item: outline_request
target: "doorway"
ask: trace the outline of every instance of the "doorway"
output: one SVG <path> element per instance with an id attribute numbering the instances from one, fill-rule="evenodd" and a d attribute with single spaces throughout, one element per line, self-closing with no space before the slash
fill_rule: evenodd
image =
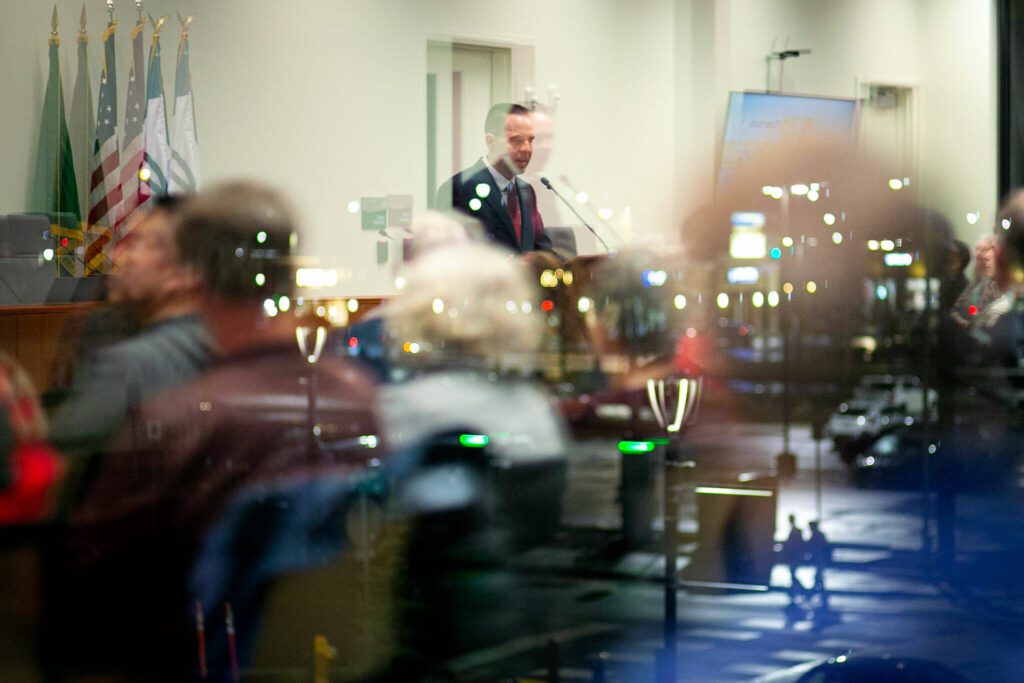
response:
<path id="1" fill-rule="evenodd" d="M 435 195 L 438 186 L 451 176 L 475 162 L 484 152 L 483 129 L 486 113 L 494 103 L 512 101 L 512 48 L 432 41 L 428 43 L 427 98 L 427 188 L 428 206 L 436 208 Z"/>

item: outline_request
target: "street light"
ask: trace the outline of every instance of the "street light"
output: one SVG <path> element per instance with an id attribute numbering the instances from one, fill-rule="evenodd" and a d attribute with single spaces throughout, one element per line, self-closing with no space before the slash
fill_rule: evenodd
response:
<path id="1" fill-rule="evenodd" d="M 676 537 L 678 525 L 678 507 L 676 479 L 676 468 L 692 466 L 692 463 L 682 463 L 677 460 L 678 450 L 671 438 L 680 434 L 695 417 L 702 386 L 702 377 L 672 377 L 647 380 L 647 397 L 657 422 L 668 438 L 665 454 L 665 468 L 663 483 L 665 568 L 664 581 L 664 649 L 659 653 L 658 666 L 658 681 L 677 681 L 677 645 L 678 635 L 677 612 L 677 596 L 679 579 L 676 566 L 678 546 Z"/>

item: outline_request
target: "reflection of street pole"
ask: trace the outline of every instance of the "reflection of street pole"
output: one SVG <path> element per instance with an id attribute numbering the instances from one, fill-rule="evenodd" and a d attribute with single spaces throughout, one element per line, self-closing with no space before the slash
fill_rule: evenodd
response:
<path id="1" fill-rule="evenodd" d="M 927 446 L 931 443 L 931 433 L 932 419 L 930 403 L 928 399 L 929 375 L 932 371 L 930 354 L 931 336 L 933 326 L 931 300 L 932 296 L 932 269 L 934 262 L 931 219 L 927 218 L 925 225 L 925 298 L 924 321 L 925 336 L 923 373 L 923 389 L 924 395 L 922 409 L 924 451 L 922 455 L 922 529 L 921 550 L 925 566 L 930 572 L 933 547 L 931 529 L 931 481 L 932 469 Z M 940 339 L 939 344 L 945 341 Z"/>
<path id="2" fill-rule="evenodd" d="M 306 358 L 310 367 L 310 371 L 306 378 L 307 392 L 306 430 L 307 440 L 307 453 L 311 462 L 318 450 L 319 429 L 316 423 L 317 377 L 316 364 L 323 350 L 327 335 L 327 331 L 325 327 L 318 326 L 314 328 L 299 326 L 296 330 L 296 340 L 300 351 Z M 309 343 L 311 331 L 314 335 L 312 348 Z"/>
<path id="3" fill-rule="evenodd" d="M 664 648 L 657 678 L 659 683 L 669 683 L 677 680 L 678 649 L 677 600 L 678 583 L 677 566 L 677 549 L 678 503 L 676 496 L 676 478 L 675 474 L 677 461 L 676 445 L 670 442 L 663 450 L 665 461 L 663 483 L 664 543 L 665 564 L 664 579 L 664 613 L 663 632 Z"/>
<path id="4" fill-rule="evenodd" d="M 791 293 L 784 293 L 785 298 L 780 302 L 783 333 L 783 449 L 776 459 L 776 470 L 780 478 L 791 478 L 795 473 L 795 458 L 790 450 L 791 392 L 791 358 L 792 314 L 790 309 L 792 305 Z M 789 201 L 790 197 L 788 186 L 783 186 L 783 193 L 781 198 L 780 221 L 784 235 L 788 234 Z M 785 272 L 786 268 L 782 268 L 783 273 L 783 288 L 788 280 Z M 789 260 L 783 258 L 783 263 Z"/>
<path id="5" fill-rule="evenodd" d="M 658 683 L 675 683 L 677 676 L 678 649 L 677 598 L 679 580 L 677 572 L 678 541 L 677 537 L 679 509 L 678 493 L 681 483 L 677 470 L 694 467 L 694 462 L 680 462 L 678 438 L 695 413 L 702 386 L 701 378 L 679 378 L 671 381 L 648 379 L 648 396 L 651 408 L 659 425 L 665 431 L 667 438 L 664 450 L 663 503 L 664 524 L 663 533 L 665 561 L 664 576 L 664 648 L 657 654 L 656 675 Z"/>
<path id="6" fill-rule="evenodd" d="M 822 473 L 821 450 L 821 435 L 816 433 L 815 436 L 815 463 L 816 475 L 815 479 L 816 495 L 816 519 L 820 522 L 822 518 Z"/>
<path id="7" fill-rule="evenodd" d="M 663 497 L 665 569 L 664 576 L 664 611 L 663 634 L 664 649 L 659 654 L 659 660 L 657 664 L 657 683 L 675 683 L 678 678 L 678 613 L 677 598 L 679 579 L 677 567 L 678 553 L 679 494 L 682 486 L 689 478 L 689 473 L 694 466 L 694 461 L 681 461 L 678 441 L 672 440 L 664 449 L 665 468 L 664 466 Z"/>

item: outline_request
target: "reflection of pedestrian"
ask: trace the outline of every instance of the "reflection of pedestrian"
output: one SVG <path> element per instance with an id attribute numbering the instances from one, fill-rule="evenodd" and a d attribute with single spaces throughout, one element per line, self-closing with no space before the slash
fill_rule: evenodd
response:
<path id="1" fill-rule="evenodd" d="M 824 583 L 825 568 L 831 563 L 832 555 L 832 546 L 820 529 L 818 521 L 811 521 L 809 525 L 810 535 L 806 543 L 806 549 L 810 562 L 815 567 L 815 577 L 812 589 L 812 596 L 816 594 L 820 595 L 821 603 L 824 608 L 828 608 L 827 592 Z"/>
<path id="2" fill-rule="evenodd" d="M 797 571 L 803 561 L 805 550 L 805 543 L 801 530 L 796 524 L 795 515 L 789 515 L 788 519 L 790 527 L 789 533 L 782 546 L 783 559 L 789 567 L 791 581 L 789 590 L 791 602 L 795 602 L 798 597 L 806 592 L 806 588 L 797 577 Z"/>

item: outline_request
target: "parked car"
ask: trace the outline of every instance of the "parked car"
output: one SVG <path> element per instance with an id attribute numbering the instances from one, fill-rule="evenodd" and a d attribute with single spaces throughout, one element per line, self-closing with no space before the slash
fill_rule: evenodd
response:
<path id="1" fill-rule="evenodd" d="M 881 398 L 856 398 L 842 403 L 830 418 L 826 426 L 826 434 L 832 438 L 837 451 L 846 462 L 850 462 L 855 454 L 875 441 L 879 436 L 900 426 L 914 422 L 907 414 L 903 404 L 892 404 Z"/>
<path id="2" fill-rule="evenodd" d="M 911 375 L 865 375 L 854 392 L 855 398 L 873 399 L 886 401 L 890 403 L 903 405 L 907 414 L 915 419 L 920 417 L 924 411 L 925 402 L 924 397 L 924 386 L 918 377 Z M 937 403 L 937 392 L 933 389 L 929 388 L 927 393 L 929 398 L 928 404 L 933 410 Z"/>
<path id="3" fill-rule="evenodd" d="M 852 458 L 851 480 L 857 487 L 886 486 L 901 488 L 915 488 L 921 486 L 924 464 L 924 459 L 927 453 L 937 455 L 940 444 L 936 436 L 930 434 L 926 444 L 925 434 L 918 428 L 910 428 L 883 435 Z"/>
<path id="4" fill-rule="evenodd" d="M 976 430 L 961 427 L 958 431 L 943 441 L 935 428 L 926 433 L 922 425 L 918 424 L 883 435 L 851 458 L 851 479 L 857 487 L 875 486 L 908 489 L 920 488 L 923 480 L 925 458 L 932 458 L 932 465 L 929 469 L 930 487 L 951 486 L 956 489 L 989 489 L 1001 487 L 1009 483 L 1017 460 L 1015 452 L 997 447 Z"/>
<path id="5" fill-rule="evenodd" d="M 945 665 L 928 660 L 887 655 L 845 654 L 821 660 L 816 660 L 757 678 L 755 683 L 874 683 L 883 681 L 887 683 L 967 683 L 967 679 Z"/>

